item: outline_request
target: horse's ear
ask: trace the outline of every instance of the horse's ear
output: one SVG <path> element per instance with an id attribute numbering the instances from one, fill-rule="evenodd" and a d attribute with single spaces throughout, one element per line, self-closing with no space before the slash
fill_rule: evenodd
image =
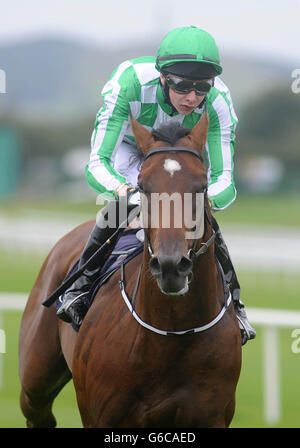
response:
<path id="1" fill-rule="evenodd" d="M 139 123 L 130 115 L 132 129 L 137 143 L 137 145 L 144 154 L 148 151 L 150 147 L 154 144 L 155 140 L 152 134 L 143 126 Z"/>
<path id="2" fill-rule="evenodd" d="M 202 116 L 198 122 L 193 128 L 190 133 L 188 137 L 192 140 L 194 147 L 200 151 L 202 151 L 207 140 L 207 139 L 209 124 L 208 114 L 205 112 Z"/>

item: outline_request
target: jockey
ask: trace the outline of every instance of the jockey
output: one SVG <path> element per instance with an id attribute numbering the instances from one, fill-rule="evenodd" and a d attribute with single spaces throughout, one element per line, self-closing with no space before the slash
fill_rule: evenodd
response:
<path id="1" fill-rule="evenodd" d="M 212 211 L 224 210 L 235 200 L 236 192 L 233 173 L 234 161 L 235 129 L 238 121 L 233 106 L 229 90 L 219 76 L 222 72 L 218 49 L 214 39 L 209 33 L 194 26 L 187 26 L 174 29 L 165 36 L 158 50 L 157 57 L 143 57 L 127 60 L 118 66 L 102 90 L 103 104 L 97 115 L 91 141 L 91 152 L 89 161 L 86 167 L 86 178 L 89 185 L 108 200 L 117 200 L 123 196 L 128 196 L 131 188 L 136 187 L 142 155 L 136 145 L 130 121 L 130 115 L 149 130 L 154 130 L 164 123 L 174 120 L 187 128 L 193 128 L 206 109 L 209 119 L 209 129 L 206 147 L 208 163 L 208 197 Z M 244 306 L 240 299 L 240 287 L 227 248 L 215 219 L 214 226 L 217 235 L 216 242 L 216 253 L 229 283 L 236 312 L 241 330 L 243 344 L 255 337 L 255 331 L 248 322 Z M 86 271 L 61 298 L 62 304 L 56 314 L 64 321 L 80 324 L 85 313 L 84 297 L 88 294 L 95 272 L 95 265 Z M 109 227 L 104 227 L 97 221 L 79 261 L 80 268 L 112 234 L 117 229 Z M 100 220 L 105 218 L 107 211 L 106 207 L 102 213 Z"/>

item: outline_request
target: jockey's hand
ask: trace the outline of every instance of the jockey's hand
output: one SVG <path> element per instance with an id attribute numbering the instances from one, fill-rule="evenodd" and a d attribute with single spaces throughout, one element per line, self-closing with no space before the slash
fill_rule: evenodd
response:
<path id="1" fill-rule="evenodd" d="M 114 190 L 114 194 L 117 199 L 120 197 L 128 195 L 127 194 L 127 190 L 132 188 L 129 185 L 125 184 L 121 184 Z"/>
<path id="2" fill-rule="evenodd" d="M 126 184 L 121 184 L 114 192 L 116 198 L 120 198 L 128 196 L 127 197 L 127 202 L 129 206 L 133 206 L 140 205 L 140 194 L 138 190 L 133 188 Z"/>
<path id="3" fill-rule="evenodd" d="M 131 189 L 127 190 L 127 197 L 128 205 L 131 206 L 136 206 L 140 205 L 141 201 L 140 193 L 138 189 L 130 188 Z"/>

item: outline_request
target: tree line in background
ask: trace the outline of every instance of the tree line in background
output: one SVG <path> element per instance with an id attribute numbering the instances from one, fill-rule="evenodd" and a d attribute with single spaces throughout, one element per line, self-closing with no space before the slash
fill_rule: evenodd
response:
<path id="1" fill-rule="evenodd" d="M 295 94 L 288 88 L 275 88 L 246 106 L 238 113 L 239 119 L 239 124 L 237 129 L 236 160 L 244 157 L 263 156 L 277 157 L 283 164 L 285 168 L 285 173 L 283 184 L 300 187 L 300 94 Z M 47 157 L 58 161 L 70 150 L 77 147 L 89 147 L 95 118 L 97 110 L 87 114 L 75 121 L 45 122 L 34 123 L 25 119 L 16 119 L 12 116 L 2 117 L 1 126 L 7 126 L 17 130 L 21 143 L 21 150 L 22 168 L 26 173 L 26 169 L 35 158 Z"/>

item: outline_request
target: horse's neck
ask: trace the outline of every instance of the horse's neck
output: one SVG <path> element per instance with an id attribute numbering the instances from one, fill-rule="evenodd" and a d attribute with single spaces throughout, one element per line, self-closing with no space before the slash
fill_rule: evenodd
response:
<path id="1" fill-rule="evenodd" d="M 149 271 L 149 255 L 144 252 L 144 258 L 139 291 L 136 302 L 136 310 L 141 315 L 142 319 L 151 325 L 165 329 L 179 331 L 203 325 L 212 320 L 220 310 L 221 294 L 217 270 L 214 258 L 213 248 L 210 248 L 208 252 L 196 261 L 192 281 L 188 293 L 182 296 L 169 296 L 161 292 L 156 282 L 151 275 Z"/>

